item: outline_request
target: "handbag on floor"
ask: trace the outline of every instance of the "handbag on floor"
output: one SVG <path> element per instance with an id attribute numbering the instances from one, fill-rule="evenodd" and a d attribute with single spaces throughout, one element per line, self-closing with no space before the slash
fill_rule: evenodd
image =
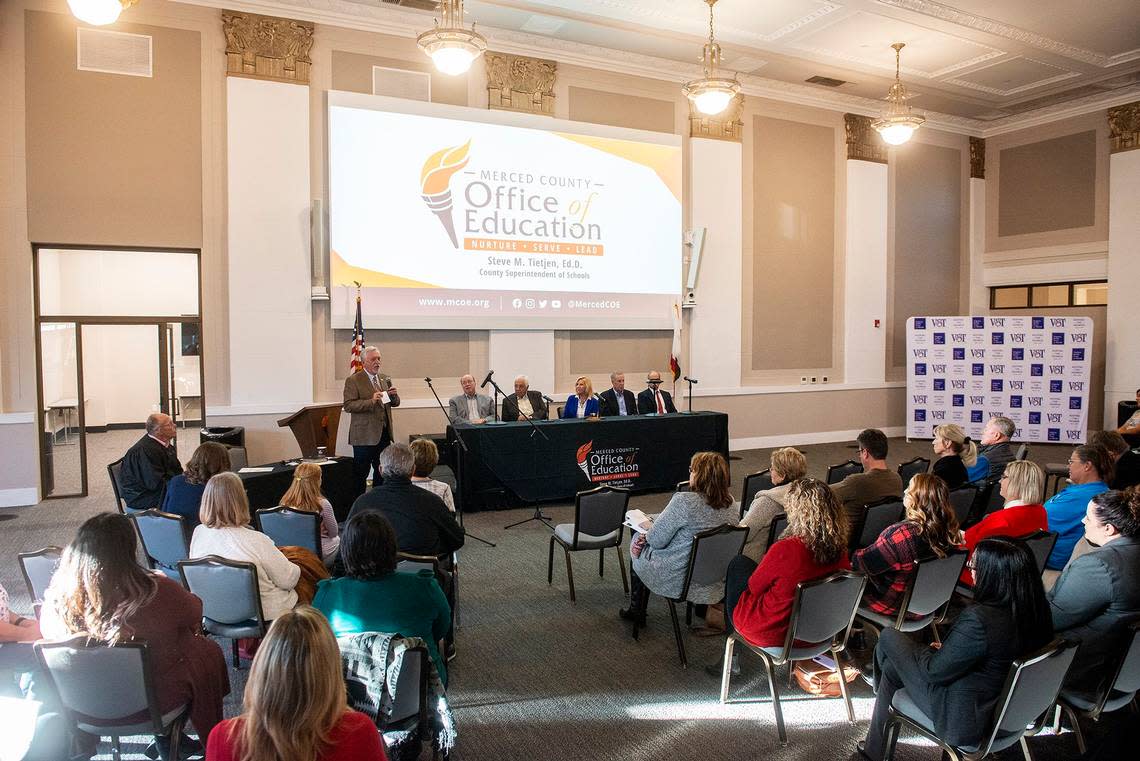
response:
<path id="1" fill-rule="evenodd" d="M 839 675 L 831 658 L 826 656 L 820 656 L 815 659 L 795 661 L 792 674 L 802 690 L 810 694 L 815 695 L 834 697 L 840 696 Z M 850 683 L 861 674 L 858 669 L 853 666 L 844 664 L 842 668 L 844 680 Z"/>

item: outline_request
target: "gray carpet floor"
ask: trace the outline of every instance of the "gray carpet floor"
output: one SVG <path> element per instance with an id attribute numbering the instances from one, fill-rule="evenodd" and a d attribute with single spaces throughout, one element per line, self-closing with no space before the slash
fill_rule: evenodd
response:
<path id="1" fill-rule="evenodd" d="M 648 625 L 636 643 L 616 613 L 625 603 L 614 551 L 607 554 L 604 578 L 597 574 L 597 553 L 577 553 L 573 559 L 578 602 L 570 603 L 564 561 L 556 548 L 553 585 L 546 582 L 549 529 L 537 520 L 506 531 L 505 525 L 529 516 L 531 509 L 467 514 L 467 531 L 497 544 L 490 548 L 470 538 L 461 553 L 459 656 L 451 665 L 449 693 L 461 735 L 454 757 L 462 761 L 490 759 L 641 759 L 695 756 L 705 759 L 846 759 L 865 734 L 874 696 L 860 679 L 852 685 L 857 725 L 848 725 L 841 700 L 812 698 L 795 687 L 782 691 L 790 745 L 779 746 L 762 666 L 745 653 L 742 674 L 733 681 L 732 697 L 753 698 L 760 702 L 720 705 L 719 680 L 706 675 L 702 666 L 719 661 L 724 637 L 686 637 L 690 667 L 683 670 L 676 655 L 667 606 L 659 597 L 651 600 Z M 100 460 L 116 458 L 139 433 L 131 431 L 92 454 L 89 498 L 52 500 L 33 507 L 0 511 L 0 581 L 10 593 L 14 610 L 27 611 L 31 605 L 16 562 L 16 552 L 68 542 L 79 524 L 94 513 L 114 508 Z M 811 476 L 823 477 L 827 465 L 853 457 L 853 443 L 800 446 L 808 458 Z M 1077 758 L 1074 735 L 1032 737 L 1029 744 L 1037 761 Z M 745 475 L 766 467 L 770 450 L 752 450 L 733 454 L 732 471 L 737 490 Z M 935 761 L 940 753 L 926 742 L 903 736 L 896 758 Z M 891 440 L 891 464 L 930 453 L 929 442 Z M 230 671 L 233 690 L 226 704 L 226 716 L 238 714 L 247 667 Z M 1039 462 L 1064 462 L 1069 449 L 1058 446 L 1034 446 L 1030 457 Z M 631 506 L 650 512 L 661 511 L 670 494 L 635 496 Z M 572 504 L 543 505 L 553 524 L 573 520 Z M 1108 716 L 1099 725 L 1089 725 L 1090 736 L 1097 740 L 1119 720 Z M 141 758 L 142 744 L 127 745 L 125 758 Z M 1022 757 L 1013 749 L 997 756 L 1005 760 Z"/>

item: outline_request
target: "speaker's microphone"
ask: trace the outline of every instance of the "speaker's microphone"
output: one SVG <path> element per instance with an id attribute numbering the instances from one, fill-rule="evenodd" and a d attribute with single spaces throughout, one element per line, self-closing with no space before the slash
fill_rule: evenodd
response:
<path id="1" fill-rule="evenodd" d="M 690 383 L 694 384 L 698 384 L 700 382 L 696 379 L 694 379 L 687 376 L 683 376 L 683 380 Z"/>
<path id="2" fill-rule="evenodd" d="M 490 370 L 480 385 L 480 388 L 484 388 L 490 381 L 493 375 L 494 371 Z"/>
<path id="3" fill-rule="evenodd" d="M 433 380 L 429 377 L 425 377 L 424 380 L 426 383 L 430 384 L 432 381 Z"/>
<path id="4" fill-rule="evenodd" d="M 542 395 L 542 399 L 548 403 L 553 405 L 556 401 L 552 398 L 546 395 Z"/>

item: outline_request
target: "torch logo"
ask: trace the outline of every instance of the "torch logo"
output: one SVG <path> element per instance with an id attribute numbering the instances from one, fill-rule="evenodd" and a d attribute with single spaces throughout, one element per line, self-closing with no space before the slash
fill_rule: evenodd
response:
<path id="1" fill-rule="evenodd" d="M 447 232 L 454 247 L 459 248 L 452 215 L 452 194 L 450 188 L 450 177 L 467 165 L 470 139 L 465 144 L 442 149 L 431 155 L 424 164 L 421 173 L 421 182 L 422 198 L 430 210 L 437 216 Z"/>
<path id="2" fill-rule="evenodd" d="M 589 480 L 591 476 L 588 463 L 589 455 L 593 448 L 592 440 L 578 448 L 576 457 L 578 466 L 584 473 Z"/>

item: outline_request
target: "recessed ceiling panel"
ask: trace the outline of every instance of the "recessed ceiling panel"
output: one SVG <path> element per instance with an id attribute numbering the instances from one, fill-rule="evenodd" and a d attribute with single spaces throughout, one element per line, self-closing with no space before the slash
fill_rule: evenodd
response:
<path id="1" fill-rule="evenodd" d="M 1028 58 L 1012 58 L 956 77 L 945 81 L 950 83 L 997 95 L 1010 95 L 1073 78 L 1079 74 L 1058 67 Z"/>
<path id="2" fill-rule="evenodd" d="M 955 36 L 896 19 L 869 13 L 857 12 L 819 29 L 802 35 L 788 45 L 793 48 L 815 56 L 823 56 L 890 70 L 894 70 L 895 58 L 890 45 L 895 42 L 907 43 L 902 58 L 904 72 L 929 78 L 938 77 L 1004 55 L 1003 51 Z"/>

